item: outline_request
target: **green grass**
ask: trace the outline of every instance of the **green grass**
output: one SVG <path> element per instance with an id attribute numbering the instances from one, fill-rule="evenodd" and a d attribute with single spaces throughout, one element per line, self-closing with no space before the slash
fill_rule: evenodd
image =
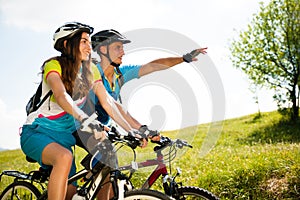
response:
<path id="1" fill-rule="evenodd" d="M 216 194 L 223 199 L 300 199 L 300 123 L 289 123 L 278 112 L 271 112 L 267 113 L 262 113 L 260 117 L 255 114 L 239 118 L 222 121 L 222 131 L 220 135 L 216 131 L 221 127 L 213 128 L 210 123 L 162 134 L 172 137 L 182 138 L 192 142 L 193 148 L 187 150 L 182 153 L 172 162 L 173 166 L 173 171 L 177 167 L 181 167 L 183 174 L 176 179 L 181 181 L 186 185 L 192 185 L 204 188 Z M 8 151 L 0 152 L 0 170 L 14 169 L 28 172 L 29 171 L 38 168 L 38 165 L 27 163 L 21 150 Z M 149 175 L 149 170 L 141 170 L 133 176 L 133 181 L 136 186 L 140 186 L 148 173 Z M 139 154 L 138 160 L 152 156 L 151 151 L 152 144 L 149 144 L 150 147 L 138 150 Z M 2 178 L 0 185 L 0 193 L 10 180 L 6 178 Z M 76 153 L 78 162 L 84 156 L 84 152 L 77 147 Z M 131 161 L 128 152 L 122 156 L 121 163 Z M 203 152 L 207 149 L 202 147 L 206 145 L 210 148 L 210 144 L 214 146 L 208 153 Z M 155 184 L 153 188 L 160 189 L 159 184 Z"/>

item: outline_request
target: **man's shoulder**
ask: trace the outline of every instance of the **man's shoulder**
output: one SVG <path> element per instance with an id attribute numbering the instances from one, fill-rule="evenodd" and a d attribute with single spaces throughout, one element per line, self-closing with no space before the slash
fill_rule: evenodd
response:
<path id="1" fill-rule="evenodd" d="M 122 73 L 130 70 L 138 69 L 142 66 L 141 65 L 137 65 L 130 64 L 126 65 L 122 65 L 118 68 L 120 69 Z"/>

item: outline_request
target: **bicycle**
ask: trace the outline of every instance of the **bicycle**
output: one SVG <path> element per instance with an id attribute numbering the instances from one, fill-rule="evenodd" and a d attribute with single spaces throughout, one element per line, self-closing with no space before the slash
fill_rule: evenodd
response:
<path id="1" fill-rule="evenodd" d="M 76 194 L 71 198 L 74 200 L 84 199 L 89 200 L 95 199 L 98 192 L 105 184 L 112 184 L 113 195 L 112 200 L 122 199 L 127 200 L 139 199 L 156 200 L 160 199 L 163 200 L 168 200 L 172 198 L 160 192 L 148 189 L 130 189 L 128 178 L 118 170 L 117 155 L 112 143 L 121 143 L 131 147 L 131 148 L 135 148 L 140 145 L 140 140 L 133 135 L 122 136 L 117 132 L 116 128 L 112 128 L 111 131 L 107 132 L 109 138 L 95 145 L 93 154 L 88 153 L 82 160 L 81 164 L 85 167 L 67 180 L 69 184 L 79 180 L 82 182 L 80 186 L 78 186 Z M 49 179 L 50 171 L 40 168 L 39 170 L 35 170 L 28 173 L 18 171 L 10 170 L 3 171 L 0 176 L 0 181 L 3 175 L 9 176 L 14 178 L 13 182 L 5 188 L 0 196 L 0 200 L 16 199 L 21 200 L 47 200 L 47 184 Z M 105 181 L 107 176 L 109 176 L 109 181 Z M 96 116 L 91 115 L 90 119 Z"/>
<path id="2" fill-rule="evenodd" d="M 129 171 L 129 180 L 138 169 L 153 166 L 157 166 L 148 177 L 141 187 L 141 189 L 150 189 L 154 182 L 162 175 L 162 184 L 164 193 L 178 200 L 185 199 L 199 199 L 216 200 L 220 199 L 217 196 L 205 189 L 193 186 L 185 186 L 181 183 L 176 182 L 175 178 L 181 174 L 181 169 L 177 167 L 177 172 L 175 176 L 170 175 L 172 167 L 171 166 L 171 161 L 175 158 L 177 153 L 177 149 L 181 149 L 185 147 L 193 148 L 187 142 L 180 139 L 173 140 L 167 137 L 161 136 L 160 142 L 152 142 L 158 144 L 154 147 L 154 151 L 156 154 L 156 158 L 152 159 L 149 159 L 145 161 L 119 167 L 119 171 Z M 163 150 L 169 148 L 169 151 L 167 151 L 167 154 L 162 154 Z M 136 160 L 136 152 L 133 148 L 134 160 Z M 166 162 L 169 163 L 169 167 L 170 173 L 168 173 Z M 167 157 L 167 159 L 163 158 Z"/>

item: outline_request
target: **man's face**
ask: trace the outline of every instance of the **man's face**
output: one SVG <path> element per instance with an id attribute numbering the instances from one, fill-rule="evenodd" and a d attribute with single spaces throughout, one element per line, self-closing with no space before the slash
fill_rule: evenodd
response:
<path id="1" fill-rule="evenodd" d="M 114 42 L 109 45 L 109 53 L 111 60 L 117 64 L 121 64 L 122 63 L 122 59 L 123 55 L 125 55 L 123 47 L 123 43 L 121 42 Z"/>

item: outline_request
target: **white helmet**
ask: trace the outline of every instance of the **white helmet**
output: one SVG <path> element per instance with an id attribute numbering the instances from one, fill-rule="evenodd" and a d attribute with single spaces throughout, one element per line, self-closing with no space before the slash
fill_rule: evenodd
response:
<path id="1" fill-rule="evenodd" d="M 54 47 L 56 50 L 61 51 L 61 47 L 60 43 L 64 40 L 70 38 L 76 33 L 79 31 L 86 32 L 92 35 L 94 28 L 88 25 L 77 22 L 69 22 L 71 23 L 67 23 L 57 29 L 53 35 Z"/>

